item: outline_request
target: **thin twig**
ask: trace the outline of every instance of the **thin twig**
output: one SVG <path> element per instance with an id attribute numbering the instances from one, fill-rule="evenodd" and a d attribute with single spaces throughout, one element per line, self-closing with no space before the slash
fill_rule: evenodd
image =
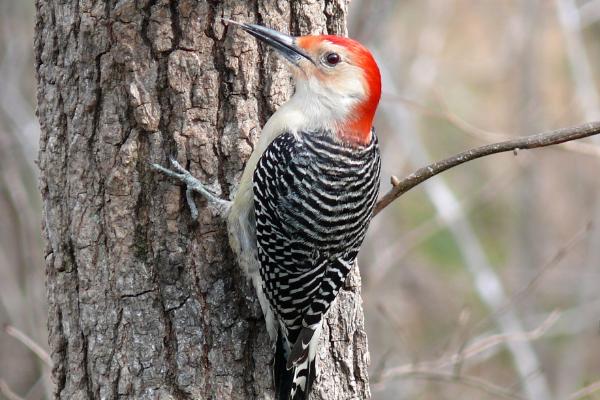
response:
<path id="1" fill-rule="evenodd" d="M 381 99 L 400 103 L 428 117 L 442 119 L 461 131 L 477 139 L 485 141 L 496 142 L 509 140 L 514 137 L 504 132 L 486 130 L 474 125 L 450 110 L 448 106 L 441 97 L 436 97 L 437 103 L 441 106 L 441 110 L 435 109 L 406 98 L 385 93 Z M 586 155 L 600 158 L 600 146 L 588 143 L 578 142 L 558 143 L 558 148 Z"/>
<path id="2" fill-rule="evenodd" d="M 0 380 L 0 393 L 9 400 L 24 400 L 23 398 L 18 395 L 13 391 L 12 390 L 4 380 Z"/>
<path id="3" fill-rule="evenodd" d="M 506 140 L 507 136 L 506 134 L 498 132 L 494 132 L 482 129 L 470 123 L 449 110 L 445 104 L 438 99 L 438 102 L 442 108 L 441 110 L 431 108 L 416 101 L 399 96 L 390 94 L 384 94 L 381 99 L 400 103 L 428 117 L 441 119 L 449 123 L 464 132 L 479 139 L 485 140 L 496 141 Z"/>
<path id="4" fill-rule="evenodd" d="M 577 245 L 583 240 L 588 237 L 593 225 L 591 221 L 579 230 L 562 246 L 538 269 L 533 277 L 519 290 L 513 293 L 506 303 L 493 313 L 497 315 L 505 312 L 527 296 L 532 294 L 536 286 L 545 274 L 561 262 L 573 249 Z M 494 317 L 494 315 L 488 315 L 476 324 L 480 326 L 490 319 Z"/>
<path id="5" fill-rule="evenodd" d="M 597 321 L 589 320 L 583 324 L 575 318 L 581 314 L 590 310 L 588 314 L 597 315 L 599 309 L 600 299 L 588 305 L 584 306 L 579 306 L 565 310 L 561 310 L 560 315 L 560 320 L 550 327 L 543 333 L 544 339 L 548 339 L 579 335 L 585 330 L 593 329 L 597 325 Z M 491 359 L 502 350 L 501 343 L 496 346 L 492 346 L 473 356 L 469 360 L 469 368 Z M 534 314 L 526 318 L 527 321 L 537 321 L 541 319 L 545 321 L 553 317 L 554 311 L 550 313 L 538 314 Z M 485 342 L 490 338 L 497 337 L 495 334 L 487 333 L 480 335 L 478 339 L 474 339 L 471 349 Z M 457 359 L 457 364 L 447 364 L 445 368 L 451 368 L 455 373 L 458 366 L 462 365 L 462 360 Z M 378 374 L 373 374 L 372 381 L 376 382 L 385 370 L 385 368 L 381 368 Z M 441 357 L 437 361 L 448 360 L 452 357 L 456 357 L 456 354 Z M 456 353 L 462 353 L 469 343 L 465 343 L 458 349 Z M 403 367 L 412 364 L 406 363 Z M 562 396 L 561 398 L 565 398 L 568 396 Z M 471 327 L 472 332 L 475 328 Z M 422 366 L 426 364 L 418 364 Z M 437 360 L 429 362 L 432 363 Z"/>
<path id="6" fill-rule="evenodd" d="M 582 399 L 598 391 L 600 391 L 600 381 L 596 381 L 575 392 L 568 397 L 567 400 L 577 400 Z"/>
<path id="7" fill-rule="evenodd" d="M 424 370 L 415 370 L 406 375 L 407 376 L 415 378 L 428 380 L 462 384 L 485 392 L 489 394 L 509 399 L 524 400 L 524 398 L 501 387 L 478 377 L 461 375 L 454 375 L 456 374 Z"/>
<path id="8" fill-rule="evenodd" d="M 498 143 L 486 145 L 462 152 L 446 159 L 435 162 L 419 169 L 402 180 L 380 199 L 376 205 L 374 213 L 375 215 L 385 208 L 393 201 L 401 196 L 408 191 L 421 183 L 438 174 L 449 169 L 475 159 L 490 155 L 504 152 L 545 147 L 600 134 L 600 122 L 592 122 L 573 127 L 565 128 L 552 131 L 523 137 Z"/>
<path id="9" fill-rule="evenodd" d="M 407 364 L 385 370 L 379 377 L 379 381 L 387 380 L 396 377 L 402 376 L 413 373 L 414 371 L 429 370 L 438 370 L 446 367 L 450 367 L 460 362 L 461 363 L 480 354 L 493 347 L 510 342 L 521 341 L 532 341 L 540 338 L 556 323 L 560 316 L 559 311 L 554 311 L 536 328 L 531 331 L 492 335 L 482 339 L 464 348 L 464 350 L 458 353 L 432 361 L 422 362 L 414 364 Z"/>
<path id="10" fill-rule="evenodd" d="M 52 367 L 52 362 L 50 357 L 48 353 L 38 344 L 32 339 L 23 332 L 15 327 L 10 325 L 5 327 L 6 333 L 19 341 L 35 354 L 38 358 L 44 362 L 47 366 Z"/>

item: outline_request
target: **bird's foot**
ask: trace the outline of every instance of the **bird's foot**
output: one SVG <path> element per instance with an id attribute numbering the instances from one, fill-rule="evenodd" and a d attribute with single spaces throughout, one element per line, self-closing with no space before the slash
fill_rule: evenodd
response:
<path id="1" fill-rule="evenodd" d="M 160 165 L 159 164 L 151 163 L 151 167 L 155 170 L 180 181 L 186 185 L 186 198 L 191 214 L 193 220 L 197 219 L 198 215 L 198 210 L 193 199 L 192 192 L 196 192 L 200 194 L 211 204 L 218 210 L 221 216 L 225 216 L 231 206 L 231 201 L 221 199 L 205 188 L 203 184 L 197 179 L 191 175 L 191 173 L 181 166 L 174 158 L 170 158 L 170 163 L 175 171 L 171 170 Z"/>

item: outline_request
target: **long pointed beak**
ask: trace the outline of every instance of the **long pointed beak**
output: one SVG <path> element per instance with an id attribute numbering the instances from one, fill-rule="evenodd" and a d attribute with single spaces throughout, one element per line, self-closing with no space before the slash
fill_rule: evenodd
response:
<path id="1" fill-rule="evenodd" d="M 259 40 L 271 46 L 275 49 L 293 64 L 298 65 L 302 59 L 306 59 L 314 64 L 314 62 L 308 54 L 303 51 L 296 43 L 296 39 L 289 35 L 284 34 L 275 30 L 264 27 L 259 25 L 242 23 L 223 18 L 222 20 L 228 24 L 232 24 L 238 26 Z"/>

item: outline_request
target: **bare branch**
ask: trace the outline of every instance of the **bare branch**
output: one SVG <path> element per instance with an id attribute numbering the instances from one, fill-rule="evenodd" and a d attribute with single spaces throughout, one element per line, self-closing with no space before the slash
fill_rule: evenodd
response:
<path id="1" fill-rule="evenodd" d="M 450 367 L 458 363 L 461 363 L 482 353 L 491 348 L 508 342 L 519 341 L 530 341 L 538 339 L 544 335 L 556 322 L 560 316 L 559 312 L 554 311 L 536 328 L 531 331 L 492 335 L 482 339 L 468 346 L 460 352 L 437 360 L 412 364 L 407 364 L 385 370 L 380 376 L 378 380 L 383 381 L 393 378 L 412 374 L 416 371 L 433 370 L 438 370 L 446 367 Z"/>
<path id="2" fill-rule="evenodd" d="M 490 155 L 504 152 L 545 147 L 600 134 L 600 122 L 592 122 L 573 127 L 565 128 L 543 133 L 518 138 L 493 144 L 486 145 L 462 152 L 443 160 L 435 162 L 419 169 L 402 180 L 380 199 L 376 205 L 374 213 L 375 215 L 385 208 L 393 201 L 414 187 L 434 176 L 449 169 L 475 159 Z"/>
<path id="3" fill-rule="evenodd" d="M 24 345 L 36 355 L 40 360 L 44 362 L 47 366 L 52 367 L 52 362 L 50 357 L 48 353 L 38 344 L 32 339 L 23 332 L 15 327 L 8 324 L 5 329 L 6 333 L 16 339 Z"/>
<path id="4" fill-rule="evenodd" d="M 498 314 L 505 312 L 527 296 L 531 295 L 534 291 L 537 284 L 544 276 L 548 272 L 562 261 L 573 249 L 577 245 L 583 240 L 588 237 L 593 225 L 591 221 L 576 232 L 570 239 L 565 242 L 565 245 L 558 248 L 554 254 L 539 268 L 531 279 L 519 290 L 513 293 L 506 303 L 493 313 Z M 480 326 L 495 316 L 489 315 L 477 323 L 477 326 Z"/>
<path id="5" fill-rule="evenodd" d="M 472 376 L 458 375 L 447 373 L 424 370 L 415 370 L 406 375 L 415 378 L 428 380 L 462 384 L 485 392 L 497 396 L 510 399 L 523 400 L 524 398 L 511 392 L 499 386 L 477 377 Z"/>
<path id="6" fill-rule="evenodd" d="M 600 381 L 596 381 L 589 385 L 588 385 L 581 389 L 570 395 L 567 400 L 577 400 L 582 399 L 587 397 L 593 393 L 600 391 Z"/>
<path id="7" fill-rule="evenodd" d="M 0 393 L 9 400 L 24 400 L 23 398 L 18 395 L 13 391 L 12 390 L 5 381 L 1 380 L 0 381 Z"/>

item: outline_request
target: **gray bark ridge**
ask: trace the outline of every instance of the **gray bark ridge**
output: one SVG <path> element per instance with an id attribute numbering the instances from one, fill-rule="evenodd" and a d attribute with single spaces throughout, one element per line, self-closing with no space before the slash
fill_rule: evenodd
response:
<path id="1" fill-rule="evenodd" d="M 214 192 L 227 199 L 234 191 L 261 127 L 272 112 L 288 98 L 292 90 L 285 62 L 239 31 L 228 29 L 219 21 L 221 17 L 257 23 L 296 34 L 319 33 L 345 34 L 346 0 L 276 1 L 119 0 L 115 1 L 68 0 L 62 1 L 37 0 L 35 47 L 38 88 L 38 114 L 42 130 L 39 159 L 49 308 L 48 326 L 56 399 L 272 399 L 271 365 L 272 351 L 253 289 L 233 261 L 223 221 L 198 197 L 200 216 L 193 222 L 185 205 L 184 188 L 150 170 L 149 162 L 164 164 L 171 154 Z M 312 397 L 317 400 L 370 398 L 367 375 L 368 353 L 360 296 L 360 278 L 356 269 L 325 320 L 320 356 L 320 374 Z"/>

